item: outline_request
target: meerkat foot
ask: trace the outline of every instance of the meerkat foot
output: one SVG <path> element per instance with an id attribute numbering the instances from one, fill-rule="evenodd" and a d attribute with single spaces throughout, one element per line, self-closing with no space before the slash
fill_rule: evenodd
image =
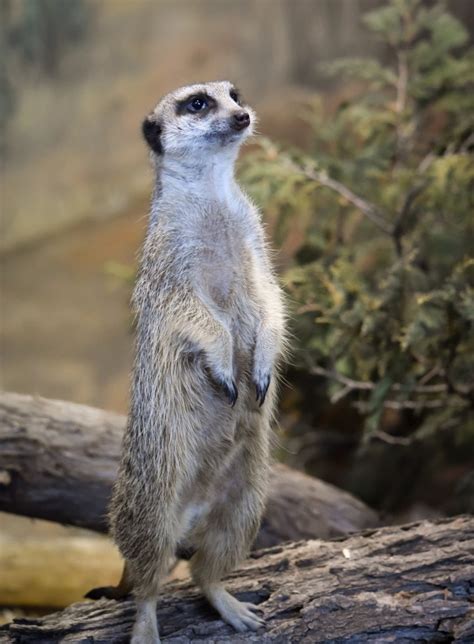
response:
<path id="1" fill-rule="evenodd" d="M 205 589 L 205 594 L 209 602 L 217 611 L 225 622 L 231 625 L 237 632 L 244 632 L 248 630 L 257 630 L 264 625 L 264 620 L 254 612 L 262 610 L 257 606 L 248 602 L 241 602 L 234 597 L 220 585 Z"/>
<path id="2" fill-rule="evenodd" d="M 137 611 L 136 618 L 132 632 L 130 644 L 160 644 L 161 641 L 159 636 L 156 612 L 156 600 L 145 600 L 143 601 L 137 601 Z"/>

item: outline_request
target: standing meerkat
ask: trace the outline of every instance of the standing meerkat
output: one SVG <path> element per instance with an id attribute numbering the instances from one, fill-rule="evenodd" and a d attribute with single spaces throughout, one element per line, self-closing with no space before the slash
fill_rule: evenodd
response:
<path id="1" fill-rule="evenodd" d="M 131 640 L 133 644 L 156 644 L 159 640 L 155 607 L 160 585 L 177 548 L 193 549 L 190 565 L 193 579 L 222 618 L 238 631 L 255 630 L 264 625 L 254 605 L 239 601 L 226 591 L 221 581 L 246 555 L 258 529 L 265 502 L 269 461 L 270 426 L 275 405 L 276 372 L 283 345 L 284 315 L 281 292 L 271 267 L 259 213 L 234 180 L 234 165 L 241 143 L 251 134 L 255 116 L 229 81 L 190 85 L 166 95 L 143 123 L 143 134 L 151 150 L 156 176 L 149 222 L 133 302 L 136 315 L 136 351 L 130 409 L 119 474 L 114 490 L 110 511 L 112 534 L 126 562 L 127 581 L 132 585 L 137 603 L 137 614 Z"/>

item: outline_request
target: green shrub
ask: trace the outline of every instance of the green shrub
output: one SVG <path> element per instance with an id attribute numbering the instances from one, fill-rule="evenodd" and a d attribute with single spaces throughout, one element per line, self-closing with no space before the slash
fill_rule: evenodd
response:
<path id="1" fill-rule="evenodd" d="M 474 314 L 474 166 L 472 155 L 474 144 L 473 51 L 466 48 L 467 32 L 442 4 L 427 8 L 418 0 L 392 0 L 384 7 L 366 15 L 364 21 L 370 31 L 386 43 L 390 58 L 386 66 L 375 60 L 339 60 L 327 67 L 328 73 L 340 75 L 350 82 L 351 98 L 342 101 L 336 110 L 326 110 L 322 100 L 315 99 L 310 115 L 314 136 L 311 151 L 283 150 L 266 139 L 244 161 L 241 175 L 251 195 L 266 207 L 268 217 L 276 216 L 274 230 L 277 243 L 291 242 L 294 260 L 282 275 L 291 303 L 298 367 L 325 378 L 327 395 L 332 402 L 347 397 L 365 416 L 365 439 L 375 435 L 390 440 L 383 423 L 385 409 L 409 410 L 411 420 L 410 441 L 440 430 L 457 430 L 461 439 L 474 440 L 474 347 L 473 336 Z"/>

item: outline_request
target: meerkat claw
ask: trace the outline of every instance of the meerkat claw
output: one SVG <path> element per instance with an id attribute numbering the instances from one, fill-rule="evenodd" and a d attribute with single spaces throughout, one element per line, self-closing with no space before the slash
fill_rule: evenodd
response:
<path id="1" fill-rule="evenodd" d="M 250 602 L 241 602 L 245 607 L 254 612 L 258 612 L 262 613 L 264 612 L 262 608 L 258 605 L 254 604 Z"/>
<path id="2" fill-rule="evenodd" d="M 271 378 L 268 374 L 262 381 L 255 384 L 256 390 L 256 400 L 259 404 L 260 408 L 262 406 L 265 400 L 266 396 L 270 383 Z"/>
<path id="3" fill-rule="evenodd" d="M 233 408 L 238 398 L 238 392 L 237 387 L 235 381 L 232 381 L 230 385 L 226 381 L 222 381 L 218 384 L 220 384 L 225 395 L 231 406 Z"/>

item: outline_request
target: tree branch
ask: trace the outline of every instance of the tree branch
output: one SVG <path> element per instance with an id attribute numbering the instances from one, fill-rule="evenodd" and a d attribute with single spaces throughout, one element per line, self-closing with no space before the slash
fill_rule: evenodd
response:
<path id="1" fill-rule="evenodd" d="M 286 167 L 296 174 L 300 174 L 313 181 L 332 190 L 344 198 L 359 210 L 385 233 L 391 236 L 393 233 L 393 225 L 388 221 L 385 218 L 376 206 L 356 194 L 342 183 L 332 178 L 324 171 L 318 171 L 312 168 L 299 166 L 291 158 L 286 155 L 280 155 L 280 159 Z"/>
<path id="2" fill-rule="evenodd" d="M 369 381 L 358 381 L 343 375 L 336 371 L 327 369 L 317 366 L 312 366 L 309 370 L 311 374 L 321 376 L 339 383 L 343 385 L 343 389 L 335 393 L 330 399 L 331 403 L 335 403 L 354 391 L 371 391 L 375 389 L 376 383 Z M 435 400 L 384 400 L 383 407 L 397 410 L 410 409 L 415 410 L 440 408 L 446 405 L 446 400 L 433 399 Z M 448 384 L 438 383 L 440 384 L 418 384 L 413 386 L 410 390 L 411 393 L 422 394 L 426 395 L 433 394 L 449 393 L 452 391 Z M 369 403 L 365 401 L 353 401 L 351 404 L 365 414 L 369 409 Z M 402 393 L 406 391 L 407 387 L 400 383 L 393 383 L 389 391 Z M 467 397 L 470 392 L 458 391 L 452 392 L 461 397 Z"/>
<path id="3" fill-rule="evenodd" d="M 474 642 L 473 580 L 474 576 L 474 518 L 458 517 L 445 520 L 374 530 L 334 541 L 304 541 L 257 552 L 225 581 L 227 588 L 241 600 L 258 603 L 267 622 L 259 632 L 239 634 L 223 623 L 215 612 L 208 607 L 195 587 L 187 581 L 169 584 L 162 590 L 157 609 L 162 641 L 176 644 L 186 642 L 253 643 L 290 642 L 309 644 L 320 642 L 348 643 L 353 642 L 453 642 L 465 644 Z M 48 642 L 99 642 L 103 644 L 124 644 L 128 642 L 135 613 L 134 601 L 101 601 L 75 604 L 60 612 L 37 618 L 20 618 L 0 628 L 0 641 L 4 644 L 44 644 Z"/>
<path id="4" fill-rule="evenodd" d="M 81 405 L 4 392 L 0 392 L 0 510 L 85 527 L 102 532 L 107 530 L 106 514 L 108 502 L 118 466 L 122 436 L 125 425 L 125 417 Z M 270 493 L 264 518 L 255 547 L 274 545 L 282 541 L 294 539 L 335 536 L 377 524 L 377 515 L 363 503 L 351 495 L 326 483 L 280 464 L 275 464 L 271 471 Z"/>
<path id="5" fill-rule="evenodd" d="M 397 53 L 398 73 L 396 89 L 397 93 L 395 106 L 395 110 L 399 116 L 405 110 L 407 98 L 408 74 L 408 65 L 407 52 L 403 50 L 399 50 Z"/>
<path id="6" fill-rule="evenodd" d="M 347 377 L 334 370 L 330 370 L 317 366 L 313 366 L 310 370 L 311 373 L 315 375 L 320 375 L 338 382 L 353 390 L 374 390 L 376 383 L 369 381 L 358 381 Z M 448 388 L 447 385 L 440 383 L 441 384 L 426 385 L 422 384 L 413 386 L 410 390 L 417 393 L 434 394 L 447 392 Z M 403 385 L 395 382 L 389 389 L 393 391 L 405 391 L 406 387 Z"/>

